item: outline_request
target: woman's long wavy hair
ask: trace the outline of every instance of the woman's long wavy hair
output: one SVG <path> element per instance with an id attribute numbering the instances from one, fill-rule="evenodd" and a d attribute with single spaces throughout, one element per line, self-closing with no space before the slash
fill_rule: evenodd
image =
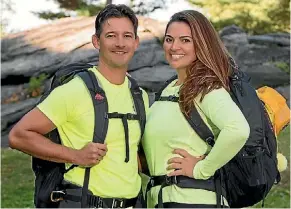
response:
<path id="1" fill-rule="evenodd" d="M 221 88 L 222 87 L 229 91 L 229 84 L 228 77 L 230 72 L 229 61 L 230 56 L 223 44 L 214 28 L 207 18 L 199 12 L 192 10 L 187 10 L 176 13 L 172 16 L 166 28 L 166 32 L 171 23 L 176 22 L 186 22 L 190 27 L 197 59 L 186 70 L 186 78 L 180 89 L 179 102 L 181 111 L 188 117 L 194 105 L 194 98 L 201 95 L 200 100 L 201 102 L 205 95 L 215 89 Z"/>

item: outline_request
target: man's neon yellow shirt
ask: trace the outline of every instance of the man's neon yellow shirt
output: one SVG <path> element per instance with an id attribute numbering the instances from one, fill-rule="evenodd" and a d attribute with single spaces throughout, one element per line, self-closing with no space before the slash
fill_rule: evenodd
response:
<path id="1" fill-rule="evenodd" d="M 136 197 L 141 188 L 141 180 L 138 172 L 137 151 L 140 140 L 140 128 L 138 120 L 128 120 L 129 140 L 129 162 L 125 164 L 125 139 L 124 128 L 121 119 L 109 119 L 108 130 L 105 141 L 108 150 L 105 156 L 98 165 L 92 166 L 90 175 L 89 190 L 95 195 L 103 197 L 108 197 L 131 198 Z M 92 141 L 94 125 L 94 111 L 91 97 L 86 87 L 81 78 L 77 77 L 66 84 L 56 88 L 51 93 L 38 107 L 56 126 L 60 134 L 62 145 L 76 149 L 80 149 L 88 143 Z M 109 112 L 128 113 L 135 113 L 133 102 L 129 87 L 129 81 L 126 76 L 124 83 L 120 85 L 115 85 L 111 83 L 98 71 L 95 66 L 89 70 L 95 73 L 107 97 Z M 64 175 L 65 180 L 78 185 L 83 185 L 85 168 L 76 167 Z M 146 111 L 149 105 L 148 96 L 146 92 L 142 90 Z M 66 165 L 68 168 L 71 164 Z"/>
<path id="2" fill-rule="evenodd" d="M 148 164 L 151 175 L 155 176 L 164 175 L 170 172 L 167 168 L 168 166 L 167 161 L 173 157 L 182 157 L 173 153 L 174 149 L 179 148 L 183 149 L 193 156 L 200 156 L 208 153 L 206 158 L 198 162 L 194 168 L 192 176 L 196 179 L 207 179 L 214 175 L 214 172 L 225 164 L 239 151 L 246 141 L 249 135 L 249 126 L 245 118 L 240 110 L 231 98 L 228 92 L 225 89 L 221 88 L 212 91 L 205 96 L 201 103 L 200 98 L 196 98 L 194 103 L 203 120 L 213 133 L 216 141 L 215 145 L 210 152 L 211 147 L 200 138 L 185 119 L 177 102 L 163 101 L 157 101 L 151 107 L 147 116 L 147 121 L 143 141 L 142 141 Z M 163 189 L 163 202 L 170 202 L 194 204 L 216 204 L 216 193 L 201 189 L 187 189 L 174 186 L 168 186 Z M 161 186 L 154 186 L 148 193 L 148 207 L 153 208 L 158 202 L 158 193 Z M 175 80 L 162 92 L 162 96 L 179 95 L 180 86 L 174 86 L 177 80 Z"/>

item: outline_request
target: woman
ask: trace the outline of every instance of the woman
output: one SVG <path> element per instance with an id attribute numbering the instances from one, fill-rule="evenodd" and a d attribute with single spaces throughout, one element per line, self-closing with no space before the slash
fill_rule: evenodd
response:
<path id="1" fill-rule="evenodd" d="M 161 97 L 180 98 L 176 103 L 173 99 L 166 101 L 158 101 L 153 104 L 148 115 L 143 144 L 151 176 L 154 176 L 148 185 L 147 199 L 148 207 L 157 207 L 159 198 L 160 206 L 167 208 L 191 208 L 214 207 L 221 204 L 227 205 L 226 199 L 220 202 L 215 192 L 209 190 L 205 184 L 215 184 L 213 177 L 215 172 L 235 156 L 245 143 L 249 135 L 249 126 L 241 111 L 230 97 L 228 76 L 231 70 L 230 65 L 230 56 L 210 22 L 200 13 L 191 9 L 173 14 L 167 26 L 163 45 L 166 58 L 171 66 L 176 70 L 178 78 L 170 83 L 163 91 Z M 184 116 L 189 117 L 191 110 L 195 107 L 203 120 L 215 135 L 215 144 L 212 149 L 191 127 Z M 182 188 L 175 184 L 179 181 L 185 181 L 186 188 Z M 161 200 L 165 203 L 161 205 Z"/>

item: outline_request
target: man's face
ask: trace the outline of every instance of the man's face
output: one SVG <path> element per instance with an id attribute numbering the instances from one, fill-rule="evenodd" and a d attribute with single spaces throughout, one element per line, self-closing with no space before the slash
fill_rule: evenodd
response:
<path id="1" fill-rule="evenodd" d="M 120 18 L 110 18 L 105 21 L 102 26 L 102 31 L 99 38 L 94 34 L 92 40 L 95 48 L 99 49 L 99 60 L 109 66 L 107 67 L 118 68 L 127 68 L 130 61 L 133 56 L 136 49 L 138 47 L 139 41 L 138 37 L 135 37 L 134 31 L 134 27 L 131 21 L 125 17 Z"/>

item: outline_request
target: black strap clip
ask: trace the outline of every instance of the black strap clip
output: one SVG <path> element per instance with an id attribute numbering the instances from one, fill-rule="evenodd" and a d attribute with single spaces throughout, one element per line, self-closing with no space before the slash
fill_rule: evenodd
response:
<path id="1" fill-rule="evenodd" d="M 178 98 L 176 96 L 172 95 L 171 94 L 168 98 L 168 101 L 175 102 L 176 102 Z"/>
<path id="2" fill-rule="evenodd" d="M 128 113 L 126 114 L 125 115 L 128 120 L 137 120 L 137 115 L 136 114 Z"/>
<path id="3" fill-rule="evenodd" d="M 211 137 L 207 137 L 205 140 L 207 144 L 209 144 L 212 148 L 214 146 L 215 142 L 213 138 Z"/>
<path id="4" fill-rule="evenodd" d="M 166 175 L 165 178 L 165 184 L 169 186 L 170 185 L 177 184 L 178 183 L 177 178 L 176 176 L 170 176 L 170 177 Z"/>
<path id="5" fill-rule="evenodd" d="M 113 198 L 111 208 L 124 208 L 124 200 L 114 199 Z"/>

